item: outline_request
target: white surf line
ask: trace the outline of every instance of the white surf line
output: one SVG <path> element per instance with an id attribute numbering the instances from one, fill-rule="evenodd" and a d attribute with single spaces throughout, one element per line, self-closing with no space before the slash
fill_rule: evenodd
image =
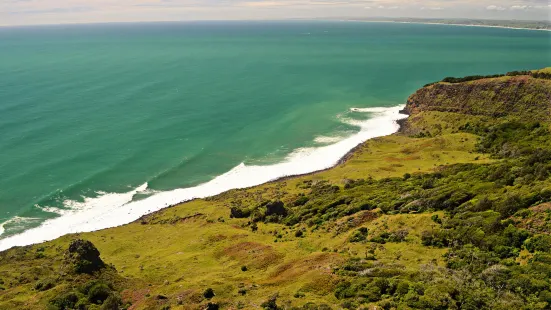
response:
<path id="1" fill-rule="evenodd" d="M 351 110 L 360 113 L 373 113 L 372 118 L 365 120 L 343 120 L 348 123 L 360 128 L 359 132 L 330 145 L 297 149 L 280 163 L 263 166 L 247 166 L 242 163 L 225 173 L 208 182 L 192 187 L 157 193 L 147 198 L 132 202 L 132 197 L 136 194 L 147 190 L 147 183 L 127 193 L 107 193 L 94 198 L 86 198 L 84 202 L 66 201 L 67 212 L 56 218 L 47 220 L 38 227 L 30 229 L 19 234 L 0 240 L 0 251 L 16 246 L 22 246 L 52 240 L 66 234 L 72 233 L 93 231 L 123 225 L 139 219 L 143 215 L 151 213 L 175 204 L 198 198 L 203 198 L 219 194 L 231 189 L 245 188 L 262 184 L 282 177 L 309 173 L 332 167 L 352 149 L 361 143 L 371 138 L 388 135 L 396 132 L 399 128 L 397 120 L 408 117 L 398 112 L 405 106 L 387 108 L 368 108 Z"/>

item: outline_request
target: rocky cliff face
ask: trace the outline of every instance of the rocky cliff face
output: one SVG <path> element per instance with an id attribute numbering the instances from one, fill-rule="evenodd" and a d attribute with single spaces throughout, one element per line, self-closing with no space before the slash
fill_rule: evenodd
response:
<path id="1" fill-rule="evenodd" d="M 536 121 L 551 121 L 551 80 L 535 78 L 527 75 L 522 76 L 491 78 L 459 83 L 448 83 L 440 82 L 420 89 L 408 98 L 405 113 L 416 114 L 423 111 L 453 112 L 472 115 L 481 115 L 495 117 L 515 116 L 532 119 Z"/>

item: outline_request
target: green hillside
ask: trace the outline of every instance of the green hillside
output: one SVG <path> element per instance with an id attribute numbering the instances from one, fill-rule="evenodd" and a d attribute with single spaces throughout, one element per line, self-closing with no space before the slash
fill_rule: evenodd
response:
<path id="1" fill-rule="evenodd" d="M 248 189 L 230 191 L 212 198 L 195 200 L 146 216 L 134 223 L 90 233 L 70 235 L 42 244 L 11 249 L 0 253 L 0 309 L 372 309 L 549 309 L 551 305 L 551 126 L 551 81 L 545 74 L 519 73 L 519 75 L 437 83 L 424 87 L 410 97 L 405 110 L 410 114 L 399 133 L 370 140 L 357 148 L 347 161 L 330 170 L 266 184 Z"/>

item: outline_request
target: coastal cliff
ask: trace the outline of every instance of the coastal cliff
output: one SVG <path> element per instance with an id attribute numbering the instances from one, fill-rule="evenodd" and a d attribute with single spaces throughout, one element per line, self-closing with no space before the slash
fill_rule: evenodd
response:
<path id="1" fill-rule="evenodd" d="M 438 112 L 462 115 L 463 120 L 472 117 L 496 119 L 505 118 L 512 120 L 516 119 L 520 121 L 551 122 L 551 76 L 548 69 L 543 69 L 530 72 L 516 72 L 490 77 L 481 76 L 461 78 L 447 78 L 443 81 L 430 84 L 418 90 L 408 97 L 403 113 L 413 116 L 408 120 L 401 123 L 401 133 L 418 134 L 423 132 L 422 126 L 413 125 L 418 118 L 425 118 L 422 113 Z M 459 83 L 444 82 L 447 80 L 467 80 Z M 453 123 L 457 124 L 461 120 L 457 120 Z"/>
<path id="2" fill-rule="evenodd" d="M 549 233 L 549 203 L 551 199 L 551 80 L 526 73 L 456 82 L 439 82 L 423 87 L 408 98 L 405 110 L 410 116 L 397 134 L 366 141 L 334 168 L 312 174 L 285 179 L 246 189 L 232 190 L 214 197 L 183 203 L 143 217 L 135 223 L 94 232 L 69 235 L 41 244 L 14 248 L 0 253 L 0 309 L 394 309 L 548 309 L 551 305 L 551 237 Z"/>
<path id="3" fill-rule="evenodd" d="M 408 98 L 405 110 L 410 114 L 416 114 L 422 111 L 434 111 L 459 113 L 469 115 L 480 115 L 494 117 L 512 116 L 539 121 L 551 121 L 551 80 L 538 78 L 527 75 L 519 76 L 508 76 L 496 78 L 487 78 L 461 83 L 451 83 L 441 82 L 421 88 Z"/>

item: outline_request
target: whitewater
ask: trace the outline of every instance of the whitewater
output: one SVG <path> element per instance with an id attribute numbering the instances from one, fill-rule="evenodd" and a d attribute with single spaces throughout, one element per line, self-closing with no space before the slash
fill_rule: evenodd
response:
<path id="1" fill-rule="evenodd" d="M 341 121 L 359 128 L 359 132 L 328 145 L 316 147 L 299 148 L 287 156 L 282 162 L 270 165 L 252 165 L 248 166 L 242 163 L 225 173 L 205 183 L 192 187 L 159 192 L 141 200 L 133 201 L 134 195 L 149 191 L 147 182 L 129 192 L 121 193 L 100 193 L 99 197 L 85 198 L 82 202 L 68 200 L 64 202 L 65 209 L 50 208 L 44 207 L 44 211 L 57 213 L 58 217 L 47 220 L 39 226 L 0 240 L 0 251 L 16 246 L 21 246 L 33 244 L 55 239 L 66 234 L 93 231 L 127 224 L 134 221 L 147 214 L 193 199 L 213 196 L 232 189 L 246 188 L 258 185 L 284 177 L 309 173 L 333 167 L 342 157 L 359 144 L 371 138 L 388 135 L 396 132 L 399 128 L 397 121 L 408 116 L 398 112 L 404 107 L 398 106 L 387 108 L 352 108 L 351 112 L 362 113 L 370 113 L 371 118 L 364 120 L 341 119 Z M 320 142 L 333 142 L 337 138 L 323 137 L 316 140 Z"/>

